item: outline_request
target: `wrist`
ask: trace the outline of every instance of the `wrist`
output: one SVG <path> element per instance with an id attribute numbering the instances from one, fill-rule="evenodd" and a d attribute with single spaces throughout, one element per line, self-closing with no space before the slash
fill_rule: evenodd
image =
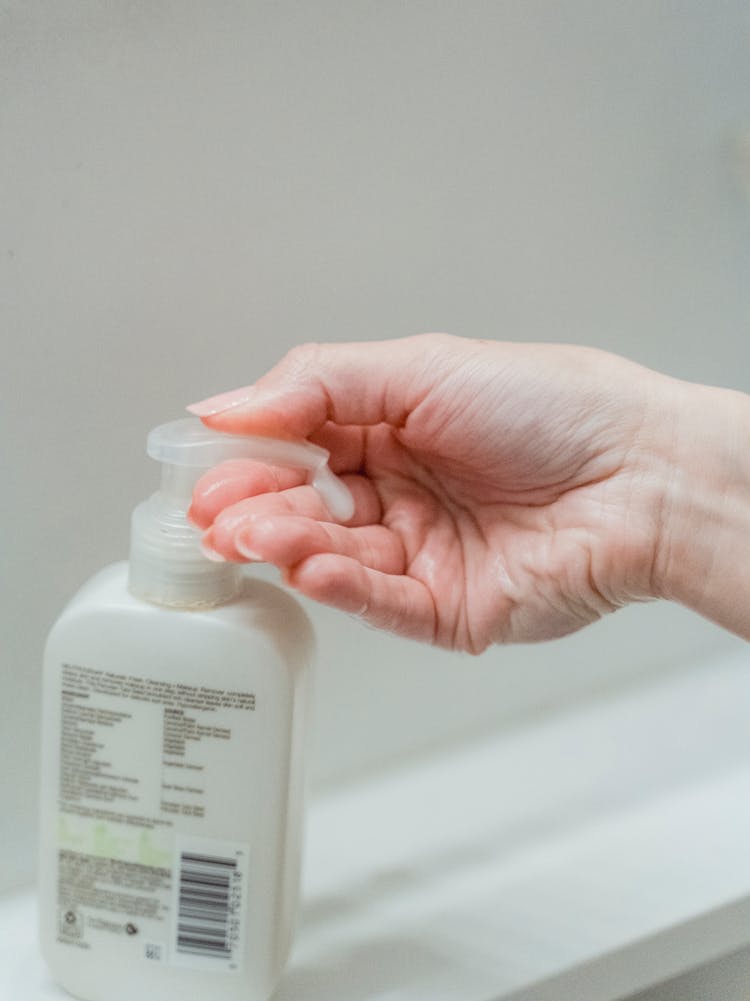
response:
<path id="1" fill-rule="evenodd" d="M 673 383 L 672 446 L 660 500 L 653 574 L 655 595 L 677 601 L 750 640 L 750 397 L 738 392 L 684 383 Z"/>

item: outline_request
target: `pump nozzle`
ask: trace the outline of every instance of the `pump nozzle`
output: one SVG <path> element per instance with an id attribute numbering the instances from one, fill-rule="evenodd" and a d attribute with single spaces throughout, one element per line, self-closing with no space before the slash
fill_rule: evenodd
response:
<path id="1" fill-rule="evenodd" d="M 230 599 L 240 588 L 240 569 L 234 564 L 216 564 L 207 559 L 200 550 L 200 532 L 188 522 L 186 516 L 195 483 L 204 471 L 228 459 L 248 458 L 307 471 L 312 486 L 316 488 L 333 517 L 345 522 L 353 515 L 354 501 L 347 487 L 328 467 L 329 452 L 304 440 L 296 442 L 257 436 L 237 436 L 213 431 L 205 427 L 198 418 L 186 418 L 156 427 L 148 436 L 147 449 L 148 455 L 163 464 L 161 490 L 135 509 L 132 522 L 130 568 L 130 588 L 137 595 L 160 604 L 184 607 L 211 606 Z"/>
<path id="2" fill-rule="evenodd" d="M 206 428 L 198 418 L 186 418 L 156 427 L 148 436 L 147 449 L 149 456 L 166 465 L 195 470 L 206 470 L 223 461 L 240 458 L 253 459 L 308 471 L 311 477 L 310 482 L 316 488 L 332 515 L 339 520 L 346 521 L 353 515 L 354 503 L 350 491 L 328 468 L 329 452 L 306 441 L 291 441 L 258 436 L 241 436 L 217 432 Z"/>

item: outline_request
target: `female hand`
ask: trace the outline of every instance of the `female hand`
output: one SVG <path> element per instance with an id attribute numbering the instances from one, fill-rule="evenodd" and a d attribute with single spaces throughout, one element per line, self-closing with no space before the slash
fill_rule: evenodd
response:
<path id="1" fill-rule="evenodd" d="M 750 637 L 750 585 L 744 572 L 745 602 L 727 601 L 733 574 L 718 589 L 704 576 L 724 551 L 730 561 L 740 528 L 747 527 L 744 567 L 750 565 L 750 471 L 742 449 L 744 484 L 727 493 L 725 472 L 741 451 L 732 429 L 750 433 L 747 397 L 678 382 L 607 353 L 580 347 L 482 342 L 435 334 L 377 343 L 308 345 L 295 349 L 255 385 L 189 407 L 210 427 L 224 432 L 306 438 L 330 450 L 332 468 L 345 478 L 355 497 L 356 513 L 347 525 L 336 524 L 301 474 L 244 460 L 226 463 L 207 473 L 196 486 L 190 516 L 205 531 L 204 545 L 215 558 L 267 561 L 283 569 L 287 583 L 309 597 L 357 615 L 375 626 L 450 648 L 479 652 L 494 642 L 541 640 L 569 633 L 628 602 L 666 595 L 675 597 Z M 690 468 L 700 469 L 701 491 L 685 487 Z M 729 525 L 727 506 L 738 516 Z"/>

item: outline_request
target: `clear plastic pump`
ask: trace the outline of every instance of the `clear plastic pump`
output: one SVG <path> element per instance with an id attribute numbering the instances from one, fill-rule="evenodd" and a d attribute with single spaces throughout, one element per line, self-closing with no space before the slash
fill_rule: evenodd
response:
<path id="1" fill-rule="evenodd" d="M 200 531 L 189 523 L 186 516 L 195 483 L 206 470 L 226 460 L 246 458 L 307 471 L 310 482 L 318 491 L 334 519 L 345 522 L 353 515 L 354 504 L 350 491 L 328 468 L 328 451 L 308 442 L 225 434 L 207 429 L 198 418 L 186 418 L 156 427 L 149 433 L 147 445 L 148 455 L 162 463 L 161 490 L 135 508 L 132 520 L 129 587 L 133 594 L 158 604 L 181 607 L 210 607 L 232 599 L 241 588 L 241 570 L 237 564 L 211 562 L 200 550 Z"/>

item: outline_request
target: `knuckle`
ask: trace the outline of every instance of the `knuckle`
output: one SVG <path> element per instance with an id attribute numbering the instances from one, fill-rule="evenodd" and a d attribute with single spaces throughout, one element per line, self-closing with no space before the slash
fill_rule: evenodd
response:
<path id="1" fill-rule="evenodd" d="M 457 338 L 453 335 L 443 332 L 426 332 L 415 335 L 412 339 L 415 344 L 422 347 L 435 349 L 440 348 L 454 348 L 456 344 Z"/>
<path id="2" fill-rule="evenodd" d="M 304 373 L 314 365 L 321 352 L 322 346 L 319 342 L 310 341 L 296 345 L 288 351 L 283 360 L 282 365 L 289 371 L 293 373 Z"/>

